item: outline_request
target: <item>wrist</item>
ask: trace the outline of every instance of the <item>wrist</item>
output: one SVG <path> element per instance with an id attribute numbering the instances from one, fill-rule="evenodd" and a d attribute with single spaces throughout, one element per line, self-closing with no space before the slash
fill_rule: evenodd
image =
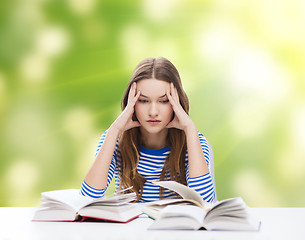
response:
<path id="1" fill-rule="evenodd" d="M 184 131 L 186 135 L 190 133 L 194 133 L 194 131 L 197 135 L 197 129 L 194 123 L 192 122 L 190 123 L 186 126 L 185 125 Z"/>
<path id="2" fill-rule="evenodd" d="M 107 132 L 109 133 L 110 132 L 113 134 L 117 135 L 115 136 L 119 136 L 124 132 L 122 130 L 118 128 L 113 124 L 109 127 L 109 128 Z"/>

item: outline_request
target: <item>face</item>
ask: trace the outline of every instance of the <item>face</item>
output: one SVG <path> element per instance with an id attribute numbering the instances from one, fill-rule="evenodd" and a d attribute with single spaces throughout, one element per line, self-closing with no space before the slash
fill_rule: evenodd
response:
<path id="1" fill-rule="evenodd" d="M 169 101 L 166 93 L 170 88 L 170 84 L 164 81 L 153 79 L 144 79 L 137 82 L 137 91 L 140 91 L 141 94 L 135 106 L 135 110 L 136 116 L 141 125 L 141 129 L 142 128 L 149 133 L 158 133 L 165 129 L 166 125 L 171 121 L 173 115 L 173 111 L 172 106 Z"/>

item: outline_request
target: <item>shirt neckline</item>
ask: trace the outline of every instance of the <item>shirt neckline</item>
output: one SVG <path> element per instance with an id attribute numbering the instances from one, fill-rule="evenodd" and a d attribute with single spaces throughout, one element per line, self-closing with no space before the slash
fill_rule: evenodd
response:
<path id="1" fill-rule="evenodd" d="M 140 152 L 145 153 L 151 155 L 160 155 L 165 153 L 171 150 L 170 149 L 168 146 L 167 146 L 163 148 L 159 149 L 148 149 L 143 146 L 142 147 L 141 145 Z"/>

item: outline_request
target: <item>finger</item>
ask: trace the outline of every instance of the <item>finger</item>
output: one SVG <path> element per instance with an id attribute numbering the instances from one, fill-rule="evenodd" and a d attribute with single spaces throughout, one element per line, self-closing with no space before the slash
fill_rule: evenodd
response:
<path id="1" fill-rule="evenodd" d="M 133 98 L 135 96 L 136 90 L 136 82 L 134 82 L 131 86 L 129 91 L 128 98 L 129 100 Z"/>
<path id="2" fill-rule="evenodd" d="M 135 86 L 134 85 L 134 89 L 133 89 L 131 94 L 128 100 L 128 102 L 132 104 L 132 106 L 134 106 L 138 99 L 140 95 L 140 91 L 136 92 Z"/>
<path id="3" fill-rule="evenodd" d="M 126 109 L 126 111 L 129 115 L 134 113 L 135 109 L 135 105 L 140 95 L 140 91 L 138 91 L 136 96 L 135 96 L 128 100 L 128 103 L 125 109 Z"/>
<path id="4" fill-rule="evenodd" d="M 171 83 L 171 94 L 176 102 L 179 103 L 179 96 L 177 90 L 174 85 L 175 84 Z"/>
<path id="5" fill-rule="evenodd" d="M 174 120 L 172 122 L 176 119 L 177 121 L 177 117 L 179 119 L 184 117 L 182 116 L 186 113 L 185 112 L 181 105 L 179 101 L 175 100 L 173 96 L 169 94 L 168 90 L 167 92 L 167 95 L 170 103 L 171 103 L 173 110 L 174 111 L 176 115 Z"/>
<path id="6" fill-rule="evenodd" d="M 179 104 L 179 97 L 177 89 L 174 85 L 173 83 L 174 93 L 175 99 L 176 99 Z"/>
<path id="7" fill-rule="evenodd" d="M 173 108 L 175 112 L 178 107 L 179 109 L 179 101 L 175 100 L 174 96 L 168 92 L 168 94 L 167 95 L 170 102 L 173 107 Z"/>
<path id="8" fill-rule="evenodd" d="M 166 93 L 169 100 L 172 106 L 175 104 L 175 103 L 172 96 L 171 97 L 170 90 L 167 90 Z"/>
<path id="9" fill-rule="evenodd" d="M 136 95 L 133 100 L 134 100 L 134 105 L 136 103 L 141 93 L 140 92 L 139 90 Z"/>
<path id="10" fill-rule="evenodd" d="M 170 94 L 173 100 L 175 100 L 174 97 L 174 87 L 172 82 L 170 85 Z"/>

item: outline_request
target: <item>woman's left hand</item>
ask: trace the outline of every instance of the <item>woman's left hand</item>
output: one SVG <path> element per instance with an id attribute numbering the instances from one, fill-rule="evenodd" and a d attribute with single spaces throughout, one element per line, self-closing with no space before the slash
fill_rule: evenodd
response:
<path id="1" fill-rule="evenodd" d="M 188 127 L 194 127 L 194 123 L 193 122 L 189 116 L 182 107 L 179 100 L 179 96 L 177 90 L 174 86 L 173 83 L 170 83 L 170 90 L 167 90 L 167 96 L 173 108 L 175 115 L 174 119 L 170 122 L 168 124 L 166 127 L 169 128 L 175 128 L 186 131 Z"/>

